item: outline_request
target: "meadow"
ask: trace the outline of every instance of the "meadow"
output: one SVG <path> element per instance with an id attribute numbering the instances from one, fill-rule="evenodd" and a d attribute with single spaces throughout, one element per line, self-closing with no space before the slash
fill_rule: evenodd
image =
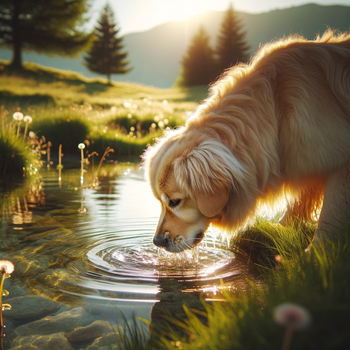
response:
<path id="1" fill-rule="evenodd" d="M 201 100 L 206 97 L 207 91 L 205 87 L 186 89 L 175 88 L 166 90 L 129 83 L 114 83 L 108 86 L 103 79 L 88 79 L 76 73 L 51 69 L 28 63 L 24 65 L 25 71 L 13 74 L 4 61 L 0 61 L 0 106 L 2 132 L 0 142 L 12 145 L 6 154 L 3 153 L 0 162 L 2 169 L 21 169 L 28 163 L 32 162 L 29 155 L 26 160 L 24 148 L 19 149 L 14 146 L 17 138 L 22 138 L 25 128 L 25 122 L 13 120 L 13 114 L 19 112 L 32 117 L 32 121 L 28 126 L 38 140 L 44 138 L 42 143 L 46 149 L 49 142 L 53 159 L 57 159 L 58 148 L 61 143 L 64 155 L 79 155 L 78 143 L 85 142 L 87 155 L 96 152 L 101 156 L 107 147 L 113 148 L 114 152 L 110 156 L 115 160 L 129 160 L 140 161 L 139 157 L 143 150 L 167 129 L 182 125 Z M 8 165 L 15 157 L 17 166 Z M 21 137 L 16 134 L 19 125 Z M 14 136 L 12 142 L 7 138 Z"/>
<path id="2" fill-rule="evenodd" d="M 297 223 L 292 226 L 284 227 L 258 219 L 255 226 L 238 233 L 230 242 L 232 249 L 244 258 L 258 276 L 259 283 L 248 281 L 249 289 L 226 291 L 224 285 L 220 286 L 225 300 L 215 303 L 202 302 L 204 309 L 200 311 L 184 307 L 186 318 L 165 317 L 162 329 L 149 325 L 151 336 L 149 340 L 137 322 L 128 325 L 120 333 L 120 343 L 110 349 L 209 349 L 213 350 L 240 349 L 306 349 L 348 349 L 350 342 L 348 327 L 350 323 L 350 260 L 350 227 L 344 227 L 345 242 L 332 244 L 327 250 L 318 248 L 306 253 L 305 248 L 309 245 L 316 227 L 315 223 Z M 199 87 L 188 89 L 175 88 L 166 90 L 126 83 L 114 83 L 109 87 L 104 79 L 87 79 L 75 73 L 50 69 L 27 63 L 21 75 L 10 75 L 6 62 L 0 62 L 1 67 L 0 84 L 1 125 L 0 140 L 0 167 L 2 177 L 22 176 L 24 167 L 28 173 L 38 168 L 47 161 L 47 151 L 49 144 L 52 151 L 52 159 L 57 160 L 58 146 L 62 144 L 64 156 L 63 164 L 79 156 L 78 143 L 85 143 L 87 155 L 96 152 L 101 156 L 108 146 L 115 150 L 109 155 L 113 161 L 130 160 L 138 161 L 143 150 L 167 129 L 182 125 L 201 100 L 207 97 L 207 88 Z M 25 142 L 25 122 L 13 120 L 13 114 L 17 112 L 32 116 Z M 78 160 L 76 167 L 81 166 Z"/>

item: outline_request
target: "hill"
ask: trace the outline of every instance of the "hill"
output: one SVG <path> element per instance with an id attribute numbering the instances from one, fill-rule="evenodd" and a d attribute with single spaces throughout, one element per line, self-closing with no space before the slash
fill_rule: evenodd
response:
<path id="1" fill-rule="evenodd" d="M 148 31 L 125 35 L 124 40 L 125 47 L 129 54 L 129 60 L 134 68 L 130 73 L 120 76 L 113 76 L 113 80 L 133 82 L 164 88 L 168 88 L 173 85 L 179 73 L 181 60 L 187 49 L 193 35 L 200 25 L 203 25 L 210 35 L 214 44 L 224 12 L 210 11 L 185 21 L 169 22 L 158 26 Z M 266 13 L 256 14 L 240 13 L 247 35 L 247 40 L 250 46 L 252 55 L 260 45 L 280 37 L 293 33 L 301 34 L 309 39 L 314 39 L 316 34 L 324 32 L 328 27 L 344 31 L 350 30 L 350 7 L 341 5 L 331 6 L 324 6 L 312 4 L 271 11 Z M 89 77 L 96 77 L 96 75 L 90 72 L 83 65 L 83 54 L 74 59 L 70 58 L 53 57 L 32 53 L 24 55 L 24 59 L 46 66 L 75 71 Z M 0 59 L 11 59 L 11 51 L 0 50 Z"/>

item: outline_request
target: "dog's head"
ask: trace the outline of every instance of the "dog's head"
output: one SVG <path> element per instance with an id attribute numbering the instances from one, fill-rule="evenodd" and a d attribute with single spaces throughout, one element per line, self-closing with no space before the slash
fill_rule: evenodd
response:
<path id="1" fill-rule="evenodd" d="M 210 223 L 220 223 L 230 196 L 243 184 L 243 168 L 227 147 L 219 141 L 209 139 L 203 135 L 193 135 L 185 130 L 181 130 L 165 138 L 155 146 L 151 147 L 144 155 L 144 167 L 154 195 L 160 201 L 162 209 L 158 225 L 153 240 L 154 244 L 172 252 L 179 252 L 193 247 L 201 241 Z"/>

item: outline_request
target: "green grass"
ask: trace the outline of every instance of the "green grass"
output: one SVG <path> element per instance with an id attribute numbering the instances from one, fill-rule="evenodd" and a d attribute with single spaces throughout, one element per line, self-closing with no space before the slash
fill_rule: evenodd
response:
<path id="1" fill-rule="evenodd" d="M 224 292 L 224 302 L 207 303 L 203 301 L 205 312 L 201 312 L 184 308 L 187 315 L 185 319 L 164 318 L 164 330 L 152 328 L 152 342 L 147 345 L 148 350 L 165 349 L 250 350 L 262 350 L 281 349 L 286 331 L 286 327 L 276 323 L 274 319 L 275 308 L 284 303 L 296 304 L 307 310 L 311 316 L 311 323 L 303 330 L 294 330 L 290 346 L 290 350 L 347 350 L 350 343 L 350 336 L 348 329 L 350 322 L 350 227 L 338 233 L 344 238 L 341 243 L 330 243 L 326 250 L 321 247 L 314 248 L 309 252 L 304 251 L 311 239 L 311 233 L 314 225 L 306 226 L 284 227 L 259 220 L 254 227 L 240 233 L 234 244 L 234 249 L 249 255 L 258 265 L 261 275 L 258 284 L 251 281 L 249 290 L 230 292 Z M 137 342 L 128 344 L 130 350 L 139 349 L 139 337 Z M 278 262 L 273 258 L 277 256 Z"/>
<path id="2" fill-rule="evenodd" d="M 107 146 L 112 147 L 115 152 L 110 156 L 114 159 L 132 157 L 139 157 L 148 144 L 161 135 L 164 129 L 171 128 L 184 124 L 190 112 L 194 110 L 200 101 L 206 97 L 207 91 L 206 87 L 161 89 L 136 84 L 113 82 L 110 86 L 105 79 L 88 79 L 76 73 L 49 68 L 26 62 L 22 71 L 14 73 L 5 61 L 0 61 L 0 102 L 2 118 L 9 123 L 14 112 L 20 110 L 23 114 L 32 116 L 33 122 L 29 126 L 30 130 L 35 132 L 39 137 L 44 136 L 46 140 L 51 142 L 55 151 L 61 143 L 63 147 L 63 154 L 73 154 L 78 152 L 77 145 L 87 140 L 90 145 L 86 148 L 86 152 L 95 152 L 102 154 Z M 23 130 L 24 124 L 20 124 Z"/>
<path id="3" fill-rule="evenodd" d="M 8 129 L 2 127 L 0 131 L 0 184 L 3 185 L 11 181 L 18 181 L 26 175 L 26 174 L 31 175 L 36 171 L 33 169 L 39 169 L 41 165 L 37 153 L 33 152 L 29 145 L 23 142 L 21 137 L 17 137 L 16 130 L 15 128 Z"/>
<path id="4" fill-rule="evenodd" d="M 8 61 L 0 61 L 0 103 L 7 105 L 7 100 L 11 97 L 10 102 L 11 106 L 15 102 L 23 108 L 37 104 L 35 100 L 40 98 L 45 101 L 51 104 L 63 106 L 69 106 L 73 103 L 80 104 L 89 104 L 95 107 L 110 108 L 125 99 L 143 100 L 145 98 L 155 101 L 161 101 L 166 100 L 170 102 L 181 103 L 191 110 L 202 100 L 207 96 L 207 87 L 162 89 L 138 84 L 117 82 L 113 82 L 109 86 L 106 79 L 94 79 L 86 78 L 77 73 L 45 67 L 32 63 L 24 63 L 24 70 L 19 72 L 13 72 L 8 65 Z M 33 104 L 28 103 L 29 98 L 33 98 Z"/>
<path id="5" fill-rule="evenodd" d="M 239 349 L 281 349 L 285 328 L 274 321 L 273 316 L 276 307 L 285 302 L 298 304 L 308 310 L 312 318 L 311 325 L 304 330 L 294 332 L 290 349 L 306 350 L 327 349 L 331 350 L 348 348 L 350 337 L 348 330 L 350 322 L 350 282 L 349 278 L 350 268 L 350 229 L 345 230 L 346 242 L 341 244 L 333 244 L 331 249 L 326 251 L 320 247 L 308 253 L 303 251 L 309 240 L 308 235 L 300 228 L 284 227 L 275 227 L 265 222 L 256 224 L 253 231 L 242 233 L 243 239 L 247 238 L 253 245 L 258 241 L 262 248 L 260 260 L 267 263 L 263 267 L 264 279 L 261 285 L 253 285 L 249 291 L 226 294 L 224 303 L 205 304 L 207 321 L 204 325 L 195 311 L 187 310 L 188 319 L 180 321 L 173 320 L 175 325 L 166 337 L 161 337 L 154 349 L 205 349 L 216 350 Z M 282 256 L 279 264 L 267 258 L 274 255 Z M 238 242 L 239 251 L 248 248 L 245 241 L 242 248 Z M 179 325 L 183 328 L 181 334 L 175 331 Z M 278 236 L 270 236 L 273 231 Z"/>

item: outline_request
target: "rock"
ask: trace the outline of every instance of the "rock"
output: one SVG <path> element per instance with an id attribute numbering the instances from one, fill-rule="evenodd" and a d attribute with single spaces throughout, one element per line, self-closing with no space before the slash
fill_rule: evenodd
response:
<path id="1" fill-rule="evenodd" d="M 61 304 L 57 302 L 41 296 L 20 296 L 15 298 L 7 299 L 6 297 L 6 302 L 12 306 L 11 310 L 7 310 L 3 311 L 3 316 L 10 319 L 14 319 L 18 320 L 23 319 L 38 319 L 43 317 L 58 310 L 61 306 Z"/>
<path id="2" fill-rule="evenodd" d="M 47 335 L 36 335 L 28 336 L 21 338 L 16 338 L 15 343 L 16 347 L 12 350 L 16 349 L 21 350 L 33 349 L 48 350 L 73 350 L 73 348 L 65 336 L 63 332 Z M 35 347 L 27 347 L 29 343 L 31 345 Z"/>
<path id="3" fill-rule="evenodd" d="M 5 284 L 7 282 L 8 284 L 4 286 L 4 289 L 9 291 L 9 296 L 6 298 L 12 298 L 20 296 L 28 296 L 29 292 L 28 289 L 26 289 L 23 283 L 17 281 L 17 280 L 10 278 L 5 280 Z"/>
<path id="4" fill-rule="evenodd" d="M 71 332 L 66 335 L 67 338 L 70 342 L 83 341 L 95 339 L 102 336 L 103 335 L 109 333 L 113 330 L 110 324 L 106 321 L 104 321 L 98 320 L 87 326 L 83 327 L 79 327 L 75 329 Z"/>
<path id="5" fill-rule="evenodd" d="M 95 339 L 95 341 L 89 346 L 88 346 L 86 350 L 94 350 L 109 349 L 113 348 L 113 345 L 117 345 L 120 341 L 118 333 L 114 332 L 112 332 Z"/>
<path id="6" fill-rule="evenodd" d="M 86 310 L 80 307 L 65 311 L 59 314 L 52 316 L 48 316 L 37 321 L 31 322 L 16 328 L 16 333 L 21 336 L 26 336 L 35 334 L 46 335 L 55 333 L 60 332 L 70 332 L 74 330 L 74 328 L 84 326 L 88 323 L 88 316 Z"/>
<path id="7" fill-rule="evenodd" d="M 14 347 L 8 350 L 42 350 L 37 347 L 31 344 L 24 344 L 26 345 L 21 345 Z"/>
<path id="8" fill-rule="evenodd" d="M 27 261 L 23 261 L 18 264 L 14 274 L 21 277 L 27 276 L 32 275 L 30 276 L 35 276 L 45 271 L 45 269 L 41 266 L 39 261 L 37 260 L 32 260 L 34 261 L 25 260 Z"/>

